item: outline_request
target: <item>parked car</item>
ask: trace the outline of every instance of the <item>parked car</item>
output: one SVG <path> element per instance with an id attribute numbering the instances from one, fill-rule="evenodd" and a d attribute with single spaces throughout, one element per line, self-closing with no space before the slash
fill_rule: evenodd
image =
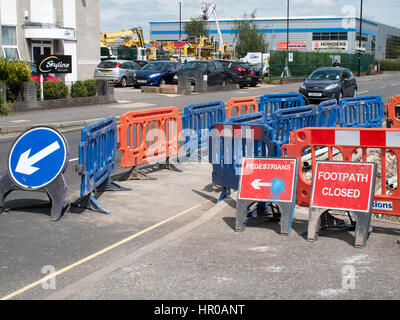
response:
<path id="1" fill-rule="evenodd" d="M 177 84 L 178 81 L 176 75 L 177 71 L 182 67 L 182 64 L 172 61 L 151 61 L 141 69 L 136 74 L 134 85 L 135 88 L 139 88 L 141 86 L 158 86 L 162 84 Z"/>
<path id="2" fill-rule="evenodd" d="M 136 63 L 142 68 L 151 61 L 143 60 L 135 60 L 134 62 Z"/>
<path id="3" fill-rule="evenodd" d="M 249 65 L 248 64 L 248 68 L 250 72 L 250 75 L 251 79 L 248 84 L 252 87 L 256 87 L 259 83 L 262 83 L 264 78 L 263 75 L 262 69 L 255 66 Z"/>
<path id="4" fill-rule="evenodd" d="M 38 83 L 40 83 L 40 73 L 38 72 L 38 68 L 36 64 L 29 62 L 28 63 L 28 64 L 31 70 L 31 79 L 37 82 Z M 47 81 L 56 82 L 60 82 L 60 79 L 57 77 L 53 75 L 49 74 L 44 74 L 43 77 L 43 82 Z"/>
<path id="5" fill-rule="evenodd" d="M 227 81 L 226 77 L 226 73 L 224 72 L 223 68 L 219 62 L 215 60 L 198 60 L 194 61 L 191 61 L 187 63 L 177 72 L 177 76 L 182 75 L 186 75 L 194 86 L 196 76 L 202 75 L 207 77 L 207 81 L 209 85 L 225 85 Z"/>
<path id="6" fill-rule="evenodd" d="M 134 84 L 134 80 L 136 72 L 140 70 L 140 66 L 136 63 L 132 61 L 126 60 L 105 60 L 100 63 L 96 68 L 94 72 L 94 79 L 99 80 L 108 80 L 122 87 L 125 87 L 129 84 Z"/>
<path id="7" fill-rule="evenodd" d="M 302 94 L 310 101 L 314 100 L 319 101 L 331 99 L 335 99 L 339 100 L 345 97 L 353 97 L 357 96 L 357 84 L 356 79 L 350 70 L 346 68 L 336 67 L 317 68 L 300 86 L 299 91 Z"/>
<path id="8" fill-rule="evenodd" d="M 239 61 L 223 60 L 215 60 L 219 62 L 220 62 L 226 74 L 227 82 L 229 83 L 233 83 L 238 84 L 241 88 L 246 86 L 250 84 L 252 81 L 249 68 L 250 66 L 248 63 Z"/>

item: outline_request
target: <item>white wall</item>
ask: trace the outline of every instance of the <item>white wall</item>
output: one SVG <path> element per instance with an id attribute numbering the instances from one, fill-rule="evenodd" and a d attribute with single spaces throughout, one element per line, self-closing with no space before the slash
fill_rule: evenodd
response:
<path id="1" fill-rule="evenodd" d="M 53 5 L 53 0 L 30 0 L 30 20 L 34 22 L 47 23 L 54 23 L 54 16 L 55 12 Z"/>
<path id="2" fill-rule="evenodd" d="M 75 1 L 73 0 L 63 0 L 63 26 L 65 27 L 72 28 L 76 29 L 76 14 Z"/>
<path id="3" fill-rule="evenodd" d="M 72 57 L 72 73 L 68 74 L 66 74 L 65 78 L 65 82 L 73 82 L 77 81 L 77 76 L 78 72 L 77 67 L 77 45 L 76 41 L 70 41 L 64 40 L 64 55 L 71 55 Z"/>
<path id="4" fill-rule="evenodd" d="M 17 25 L 17 13 L 16 0 L 2 0 L 0 1 L 1 9 L 1 24 L 4 25 Z"/>

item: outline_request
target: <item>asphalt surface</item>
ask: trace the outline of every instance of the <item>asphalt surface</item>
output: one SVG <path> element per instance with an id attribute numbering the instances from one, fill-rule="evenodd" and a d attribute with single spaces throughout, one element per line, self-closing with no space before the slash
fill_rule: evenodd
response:
<path id="1" fill-rule="evenodd" d="M 88 210 L 81 211 L 67 210 L 59 222 L 49 222 L 49 208 L 33 208 L 28 206 L 47 200 L 46 195 L 36 192 L 14 192 L 7 198 L 6 207 L 12 209 L 0 215 L 0 298 L 17 299 L 266 299 L 400 299 L 397 245 L 396 241 L 400 234 L 399 224 L 382 221 L 373 221 L 375 228 L 364 250 L 353 248 L 354 237 L 352 232 L 327 233 L 314 243 L 309 243 L 298 233 L 307 227 L 307 209 L 296 208 L 294 229 L 289 237 L 283 237 L 277 233 L 279 223 L 253 221 L 243 233 L 233 232 L 235 213 L 235 195 L 215 206 L 220 190 L 211 184 L 211 169 L 206 160 L 202 163 L 182 165 L 183 173 L 165 170 L 150 172 L 159 180 L 120 182 L 133 191 L 103 193 L 98 200 L 112 214 L 106 215 Z M 297 92 L 299 83 L 282 86 L 267 86 L 224 92 L 175 96 L 144 94 L 133 88 L 116 88 L 115 95 L 120 102 L 115 104 L 64 109 L 53 111 L 37 111 L 0 118 L 0 127 L 18 127 L 74 121 L 74 127 L 62 130 L 70 146 L 70 163 L 65 175 L 68 187 L 67 203 L 78 199 L 80 179 L 73 167 L 77 160 L 80 135 L 79 122 L 105 117 L 111 114 L 117 116 L 131 110 L 175 105 L 182 110 L 186 104 L 245 96 L 259 96 L 266 93 Z M 385 103 L 389 97 L 400 94 L 400 72 L 359 79 L 359 95 L 381 95 Z M 4 171 L 10 146 L 16 137 L 16 133 L 0 136 L 0 170 Z M 344 265 L 352 265 L 356 271 L 356 289 L 343 289 L 341 272 Z M 58 272 L 55 289 L 45 289 L 41 281 L 52 267 Z M 121 154 L 117 153 L 115 174 L 124 172 L 119 165 Z M 128 237 L 133 238 L 99 254 L 100 250 L 113 246 Z M 29 208 L 18 209 L 23 204 Z"/>

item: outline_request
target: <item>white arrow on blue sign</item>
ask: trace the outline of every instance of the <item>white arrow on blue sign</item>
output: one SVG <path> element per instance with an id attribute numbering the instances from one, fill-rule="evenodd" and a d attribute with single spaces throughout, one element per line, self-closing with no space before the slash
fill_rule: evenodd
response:
<path id="1" fill-rule="evenodd" d="M 10 151 L 8 165 L 9 172 L 12 179 L 17 185 L 24 189 L 29 189 L 29 190 L 42 188 L 51 183 L 61 173 L 65 170 L 68 163 L 68 157 L 69 157 L 67 145 L 63 136 L 57 131 L 48 127 L 35 127 L 23 133 L 14 143 Z"/>

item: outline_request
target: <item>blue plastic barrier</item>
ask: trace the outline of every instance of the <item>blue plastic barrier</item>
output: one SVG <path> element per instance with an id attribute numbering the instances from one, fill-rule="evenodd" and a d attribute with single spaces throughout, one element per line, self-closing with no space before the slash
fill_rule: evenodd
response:
<path id="1" fill-rule="evenodd" d="M 233 189 L 237 190 L 240 176 L 242 161 L 243 157 L 260 157 L 275 156 L 271 152 L 273 146 L 269 139 L 271 135 L 271 128 L 264 123 L 254 124 L 242 123 L 244 124 L 238 124 L 217 123 L 212 126 L 209 139 L 209 162 L 213 165 L 212 180 L 215 184 L 222 186 L 225 189 Z"/>
<path id="2" fill-rule="evenodd" d="M 184 107 L 184 114 L 182 117 L 182 132 L 185 137 L 184 149 L 188 155 L 192 152 L 195 152 L 206 146 L 208 142 L 207 139 L 210 128 L 213 123 L 225 121 L 226 117 L 226 111 L 224 101 L 217 100 L 219 101 L 213 101 L 202 103 L 190 104 Z"/>
<path id="3" fill-rule="evenodd" d="M 105 182 L 105 190 L 129 190 L 118 185 L 110 178 L 115 166 L 115 155 L 117 147 L 117 128 L 116 121 L 114 116 L 110 116 L 90 124 L 84 127 L 81 132 L 81 141 L 79 145 L 79 157 L 78 164 L 75 169 L 81 177 L 80 197 L 72 206 L 89 209 L 107 214 L 110 212 L 103 208 L 93 196 L 93 192 Z"/>
<path id="4" fill-rule="evenodd" d="M 253 113 L 237 116 L 231 117 L 225 120 L 224 123 L 227 124 L 244 124 L 242 123 L 251 124 L 264 124 L 266 120 L 265 114 L 262 112 L 255 112 L 257 113 Z"/>
<path id="5" fill-rule="evenodd" d="M 334 99 L 332 100 L 328 100 L 321 103 L 318 106 L 317 126 L 320 127 L 336 127 L 339 122 L 339 106 L 337 102 L 338 101 Z"/>
<path id="6" fill-rule="evenodd" d="M 317 126 L 317 107 L 313 105 L 305 106 L 287 109 L 283 109 L 276 112 L 273 116 L 272 121 L 267 122 L 272 128 L 272 135 L 270 139 L 273 144 L 273 154 L 278 157 L 282 156 L 281 145 L 289 143 L 290 137 L 290 132 L 294 132 L 296 130 L 307 127 L 313 127 Z"/>
<path id="7" fill-rule="evenodd" d="M 382 120 L 384 117 L 384 105 L 380 96 L 364 96 L 366 97 L 349 98 L 345 98 L 340 100 L 339 105 L 339 122 L 342 127 L 375 128 L 382 128 Z"/>
<path id="8" fill-rule="evenodd" d="M 263 112 L 266 116 L 267 120 L 271 120 L 274 113 L 282 109 L 286 109 L 303 106 L 305 105 L 305 101 L 303 95 L 299 93 L 290 93 L 286 94 L 270 94 L 264 95 L 260 97 L 259 108 L 259 112 Z"/>

